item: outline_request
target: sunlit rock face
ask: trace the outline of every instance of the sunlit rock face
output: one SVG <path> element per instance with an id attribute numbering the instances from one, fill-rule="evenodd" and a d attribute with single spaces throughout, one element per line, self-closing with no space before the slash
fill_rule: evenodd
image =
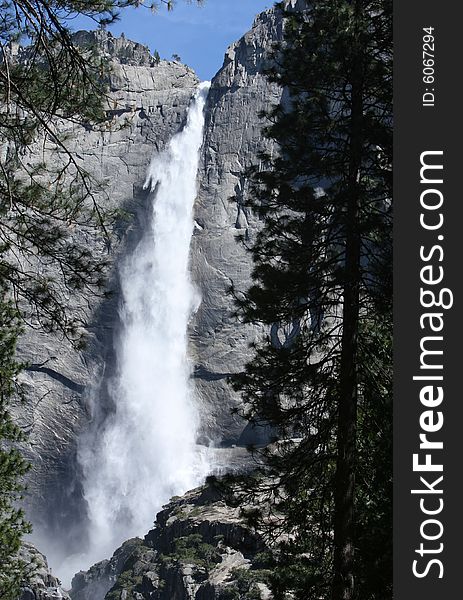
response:
<path id="1" fill-rule="evenodd" d="M 195 363 L 196 390 L 203 407 L 203 436 L 217 444 L 230 445 L 239 443 L 244 426 L 242 419 L 231 414 L 231 409 L 240 404 L 240 399 L 227 382 L 228 375 L 241 370 L 250 357 L 249 343 L 254 340 L 257 332 L 252 326 L 244 326 L 233 314 L 233 301 L 230 291 L 231 285 L 237 294 L 249 288 L 252 263 L 241 237 L 249 244 L 260 226 L 258 220 L 243 204 L 248 192 L 246 168 L 259 163 L 258 152 L 270 148 L 262 136 L 262 129 L 266 122 L 258 116 L 260 112 L 279 102 L 281 91 L 265 77 L 264 70 L 269 67 L 272 44 L 282 36 L 282 18 L 278 11 L 272 9 L 257 16 L 251 30 L 227 50 L 222 68 L 213 79 L 208 101 L 203 157 L 199 173 L 200 187 L 196 208 L 196 226 L 192 242 L 192 272 L 202 297 L 202 303 L 191 325 L 192 359 Z"/>

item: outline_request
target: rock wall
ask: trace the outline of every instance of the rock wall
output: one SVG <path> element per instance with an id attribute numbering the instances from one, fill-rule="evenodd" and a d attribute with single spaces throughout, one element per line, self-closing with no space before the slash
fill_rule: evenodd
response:
<path id="1" fill-rule="evenodd" d="M 262 136 L 262 128 L 265 123 L 259 116 L 259 112 L 279 102 L 281 92 L 276 86 L 269 83 L 263 73 L 270 64 L 269 57 L 272 45 L 282 35 L 282 19 L 278 10 L 272 9 L 257 16 L 251 30 L 227 50 L 222 68 L 213 79 L 208 100 L 203 156 L 199 175 L 200 185 L 196 209 L 196 224 L 192 245 L 192 273 L 202 296 L 202 302 L 191 326 L 191 346 L 195 369 L 196 390 L 203 407 L 203 435 L 217 444 L 226 445 L 238 444 L 244 427 L 242 419 L 231 414 L 231 409 L 241 403 L 238 395 L 232 391 L 226 380 L 229 374 L 240 371 L 250 357 L 249 343 L 256 337 L 256 327 L 242 325 L 233 314 L 233 299 L 230 293 L 231 285 L 238 294 L 249 287 L 252 264 L 240 236 L 251 242 L 259 226 L 256 217 L 243 206 L 247 191 L 246 168 L 258 163 L 258 153 L 269 146 Z"/>

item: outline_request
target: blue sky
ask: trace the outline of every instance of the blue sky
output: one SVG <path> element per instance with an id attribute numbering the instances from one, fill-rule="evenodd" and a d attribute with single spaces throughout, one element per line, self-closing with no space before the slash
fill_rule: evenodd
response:
<path id="1" fill-rule="evenodd" d="M 162 58 L 170 59 L 173 53 L 178 54 L 184 63 L 193 68 L 202 80 L 210 79 L 221 66 L 226 48 L 234 41 L 240 38 L 250 27 L 256 14 L 273 5 L 273 0 L 206 0 L 202 6 L 183 0 L 177 0 L 173 11 L 169 12 L 163 7 L 155 14 L 143 6 L 137 9 L 129 8 L 122 11 L 120 20 L 108 29 L 117 37 L 123 32 L 126 37 L 149 46 L 152 51 L 157 49 Z M 70 23 L 72 29 L 93 29 L 92 22 L 79 17 Z"/>

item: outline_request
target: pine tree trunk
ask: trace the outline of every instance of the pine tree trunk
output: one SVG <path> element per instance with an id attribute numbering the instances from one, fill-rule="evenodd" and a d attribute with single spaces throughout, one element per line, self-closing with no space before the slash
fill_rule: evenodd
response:
<path id="1" fill-rule="evenodd" d="M 354 596 L 354 515 L 358 378 L 357 362 L 360 298 L 360 216 L 359 212 L 361 191 L 360 184 L 362 150 L 363 80 L 359 33 L 356 40 L 357 51 L 354 47 L 351 80 L 350 152 L 348 178 L 346 188 L 345 249 L 344 281 L 343 288 L 342 339 L 338 407 L 336 477 L 335 481 L 334 550 L 332 600 L 352 600 Z M 355 24 L 361 16 L 362 0 L 355 0 L 354 11 Z"/>
<path id="2" fill-rule="evenodd" d="M 334 547 L 334 575 L 332 600 L 352 600 L 354 587 L 353 573 L 354 547 L 353 537 L 354 531 L 354 507 L 357 407 L 357 367 L 356 362 L 358 338 L 358 319 L 359 296 L 358 283 L 355 279 L 358 272 L 358 244 L 352 231 L 346 243 L 346 274 L 351 284 L 344 288 L 343 325 L 340 378 L 340 388 L 338 409 L 337 444 L 337 456 L 335 490 Z"/>

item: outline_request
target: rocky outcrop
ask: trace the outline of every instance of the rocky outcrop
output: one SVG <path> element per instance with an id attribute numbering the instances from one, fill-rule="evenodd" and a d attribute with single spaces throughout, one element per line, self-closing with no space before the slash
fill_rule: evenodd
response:
<path id="1" fill-rule="evenodd" d="M 72 600 L 140 600 L 266 600 L 271 598 L 268 582 L 268 576 L 266 547 L 262 537 L 248 525 L 233 501 L 233 495 L 223 496 L 213 483 L 192 491 L 180 498 L 173 499 L 157 516 L 155 527 L 142 540 L 137 538 L 130 540 L 117 550 L 111 560 L 99 563 L 86 572 L 79 573 L 73 578 L 71 594 Z M 106 589 L 106 595 L 99 595 Z"/>
<path id="2" fill-rule="evenodd" d="M 81 571 L 75 575 L 72 581 L 72 600 L 94 600 L 103 599 L 108 591 L 115 585 L 119 577 L 128 569 L 129 559 L 133 565 L 135 559 L 140 562 L 142 555 L 143 542 L 138 538 L 134 538 L 127 541 L 119 548 L 114 553 L 110 560 L 103 560 L 94 565 L 87 571 Z M 147 551 L 149 560 L 144 560 L 145 564 L 149 564 L 153 553 L 152 551 Z"/>
<path id="3" fill-rule="evenodd" d="M 48 565 L 46 557 L 41 553 L 30 543 L 24 542 L 20 550 L 19 555 L 25 566 L 25 573 L 26 577 L 21 589 L 21 595 L 19 600 L 70 600 L 69 595 L 62 589 L 60 581 L 52 573 Z"/>

